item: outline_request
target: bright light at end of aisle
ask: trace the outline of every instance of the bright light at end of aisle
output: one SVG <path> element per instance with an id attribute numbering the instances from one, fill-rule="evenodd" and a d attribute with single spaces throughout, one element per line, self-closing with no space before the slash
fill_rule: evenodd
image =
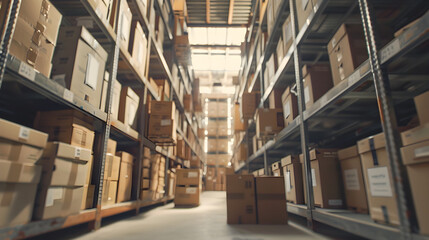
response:
<path id="1" fill-rule="evenodd" d="M 207 153 L 208 149 L 208 137 L 205 137 L 204 140 L 204 152 Z"/>

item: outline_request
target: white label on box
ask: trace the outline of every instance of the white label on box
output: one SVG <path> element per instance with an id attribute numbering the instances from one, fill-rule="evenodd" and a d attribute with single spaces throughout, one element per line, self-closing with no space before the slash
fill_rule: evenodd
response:
<path id="1" fill-rule="evenodd" d="M 19 138 L 22 139 L 28 140 L 30 135 L 30 129 L 22 126 L 20 128 L 19 134 Z"/>
<path id="2" fill-rule="evenodd" d="M 290 102 L 289 100 L 284 104 L 283 108 L 284 114 L 284 118 L 290 117 L 289 116 L 291 111 L 290 110 Z"/>
<path id="3" fill-rule="evenodd" d="M 380 51 L 380 60 L 382 64 L 384 63 L 394 55 L 397 54 L 400 50 L 401 49 L 400 42 L 398 38 L 397 37 L 394 41 L 389 44 L 384 48 Z"/>
<path id="4" fill-rule="evenodd" d="M 346 189 L 349 190 L 360 190 L 360 187 L 358 173 L 357 169 L 347 169 L 349 170 L 344 170 L 345 184 Z"/>
<path id="5" fill-rule="evenodd" d="M 198 176 L 198 172 L 188 172 L 188 178 L 197 178 Z"/>
<path id="6" fill-rule="evenodd" d="M 287 171 L 284 178 L 285 182 L 286 192 L 290 192 L 292 188 L 291 183 L 290 173 L 291 172 Z"/>
<path id="7" fill-rule="evenodd" d="M 96 90 L 98 78 L 98 75 L 100 64 L 98 61 L 92 54 L 88 53 L 87 66 L 86 70 L 85 79 L 84 83 L 89 86 L 94 90 Z"/>
<path id="8" fill-rule="evenodd" d="M 170 126 L 171 124 L 171 119 L 163 119 L 162 121 L 161 119 L 160 125 L 163 126 Z"/>
<path id="9" fill-rule="evenodd" d="M 68 101 L 71 102 L 75 101 L 74 100 L 74 96 L 73 92 L 69 91 L 71 90 L 65 89 L 64 88 L 63 98 Z"/>
<path id="10" fill-rule="evenodd" d="M 418 148 L 414 150 L 414 154 L 415 158 L 428 157 L 429 155 L 429 146 L 425 146 L 425 147 Z"/>
<path id="11" fill-rule="evenodd" d="M 76 158 L 80 158 L 81 154 L 81 148 L 77 147 L 75 149 L 74 157 Z"/>
<path id="12" fill-rule="evenodd" d="M 393 195 L 390 181 L 389 176 L 388 168 L 386 167 L 375 167 L 377 168 L 373 168 L 367 169 L 371 195 L 375 197 L 392 197 Z"/>
<path id="13" fill-rule="evenodd" d="M 332 206 L 341 206 L 343 205 L 343 201 L 340 199 L 329 199 L 328 202 L 329 205 Z"/>
<path id="14" fill-rule="evenodd" d="M 54 200 L 59 199 L 61 199 L 63 195 L 63 189 L 61 188 L 49 188 L 47 192 L 47 195 L 45 203 L 45 207 L 49 207 L 54 205 Z"/>
<path id="15" fill-rule="evenodd" d="M 18 73 L 22 76 L 32 81 L 34 81 L 35 80 L 36 72 L 33 67 L 24 62 L 21 62 L 19 68 Z"/>
<path id="16" fill-rule="evenodd" d="M 304 88 L 304 96 L 305 104 L 306 104 L 310 101 L 310 97 L 309 88 L 308 86 Z"/>
<path id="17" fill-rule="evenodd" d="M 311 170 L 312 182 L 312 186 L 315 187 L 317 186 L 316 179 L 316 175 L 315 170 L 313 167 Z"/>
<path id="18" fill-rule="evenodd" d="M 272 126 L 265 126 L 265 132 L 272 132 Z"/>
<path id="19" fill-rule="evenodd" d="M 196 194 L 197 192 L 197 188 L 193 188 L 195 187 L 191 188 L 186 188 L 185 192 L 186 190 L 186 194 Z"/>

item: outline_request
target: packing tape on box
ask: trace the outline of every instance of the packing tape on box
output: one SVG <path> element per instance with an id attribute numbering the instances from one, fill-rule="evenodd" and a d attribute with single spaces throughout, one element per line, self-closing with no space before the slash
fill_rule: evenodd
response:
<path id="1" fill-rule="evenodd" d="M 267 194 L 269 193 L 265 194 L 262 194 L 258 193 L 257 195 L 257 199 L 260 200 L 285 200 L 285 194 Z"/>
<path id="2" fill-rule="evenodd" d="M 73 165 L 72 163 L 72 166 L 71 171 L 69 176 L 68 185 L 75 185 L 76 183 L 78 171 L 79 164 L 74 163 Z"/>
<path id="3" fill-rule="evenodd" d="M 64 202 L 62 209 L 66 211 L 70 209 L 72 204 L 73 196 L 74 189 L 65 189 Z"/>
<path id="4" fill-rule="evenodd" d="M 373 160 L 373 164 L 374 166 L 378 166 L 379 164 L 377 156 L 375 147 L 374 138 L 370 138 L 369 141 L 370 148 Z"/>

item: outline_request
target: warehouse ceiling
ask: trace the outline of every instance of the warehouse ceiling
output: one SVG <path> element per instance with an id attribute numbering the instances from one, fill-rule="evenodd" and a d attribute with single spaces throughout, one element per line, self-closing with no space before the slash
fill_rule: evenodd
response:
<path id="1" fill-rule="evenodd" d="M 186 0 L 188 15 L 188 25 L 190 26 L 223 25 L 247 25 L 249 21 L 249 17 L 251 12 L 254 0 L 204 0 L 206 1 L 198 0 Z"/>

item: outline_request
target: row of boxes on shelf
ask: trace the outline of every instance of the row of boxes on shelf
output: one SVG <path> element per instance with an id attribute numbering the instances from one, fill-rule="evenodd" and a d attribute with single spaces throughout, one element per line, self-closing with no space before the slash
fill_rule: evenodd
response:
<path id="1" fill-rule="evenodd" d="M 252 175 L 227 175 L 226 194 L 227 192 L 227 224 L 287 224 L 287 218 L 285 188 L 285 184 L 283 178 L 279 177 L 255 177 Z"/>
<path id="2" fill-rule="evenodd" d="M 176 169 L 176 185 L 174 202 L 176 207 L 185 206 L 198 206 L 200 203 L 200 196 L 202 189 L 202 169 Z"/>
<path id="3" fill-rule="evenodd" d="M 219 166 L 224 167 L 228 166 L 228 162 L 230 161 L 231 157 L 231 155 L 229 154 L 217 154 L 219 153 L 214 154 L 208 153 L 205 155 L 207 167 L 208 166 Z"/>
<path id="4" fill-rule="evenodd" d="M 232 168 L 219 166 L 208 166 L 207 169 L 205 185 L 205 191 L 225 191 L 226 189 L 226 176 L 229 175 L 234 174 L 234 172 Z"/>

